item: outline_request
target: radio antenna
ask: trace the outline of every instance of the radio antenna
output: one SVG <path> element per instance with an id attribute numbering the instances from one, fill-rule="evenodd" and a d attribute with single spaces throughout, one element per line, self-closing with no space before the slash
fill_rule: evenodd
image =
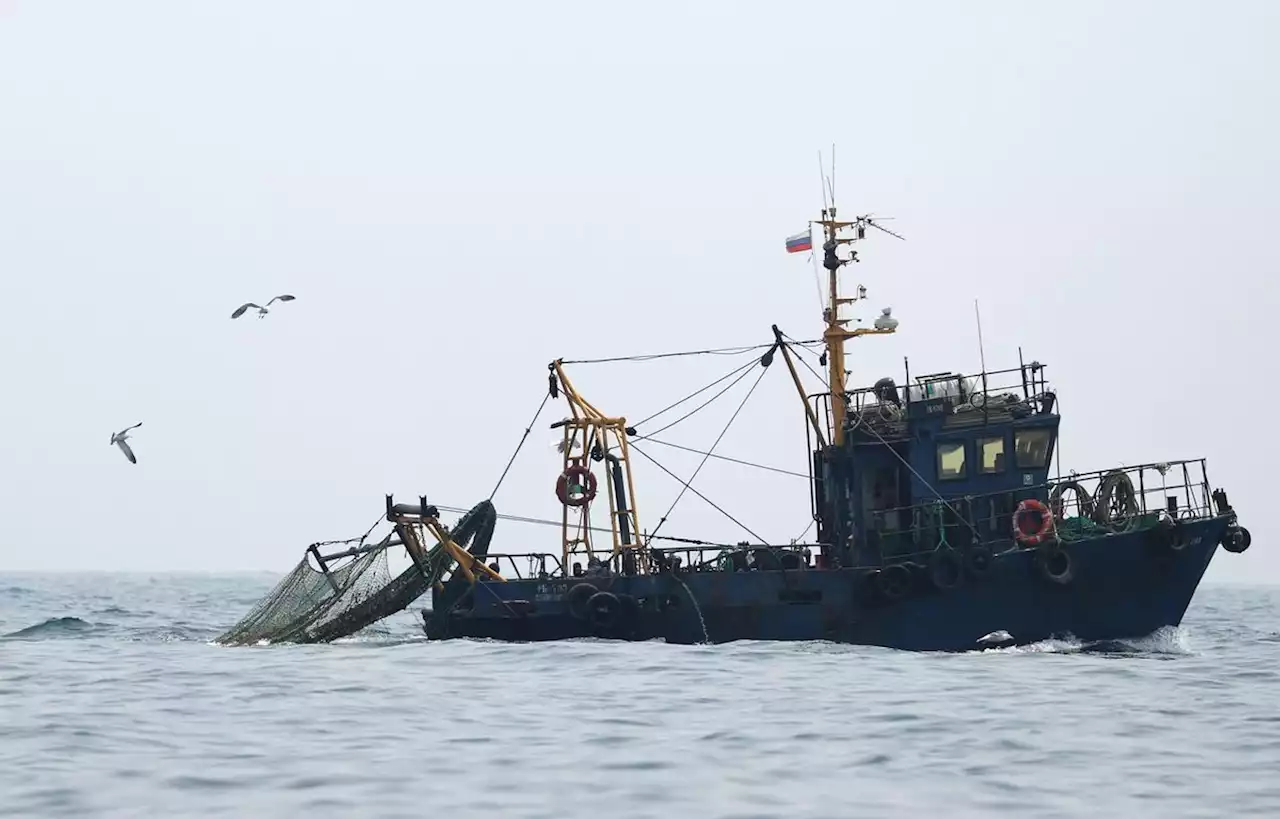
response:
<path id="1" fill-rule="evenodd" d="M 819 149 L 818 154 L 820 184 L 822 195 L 823 210 L 825 214 L 829 207 L 828 200 L 827 187 L 821 152 Z"/>
<path id="2" fill-rule="evenodd" d="M 985 362 L 984 346 L 981 325 L 979 305 L 976 298 L 974 304 L 980 355 L 980 362 L 982 370 L 983 392 L 985 399 L 988 387 L 987 380 L 987 372 Z"/>

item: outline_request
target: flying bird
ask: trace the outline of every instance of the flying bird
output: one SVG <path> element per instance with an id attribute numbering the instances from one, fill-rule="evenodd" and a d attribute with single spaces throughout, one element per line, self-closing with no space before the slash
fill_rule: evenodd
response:
<path id="1" fill-rule="evenodd" d="M 295 296 L 287 294 L 283 294 L 275 297 L 268 301 L 266 306 L 262 306 L 252 302 L 243 304 L 231 314 L 231 319 L 236 319 L 245 313 L 247 309 L 252 308 L 258 309 L 258 316 L 261 320 L 269 312 L 268 307 L 276 301 L 286 302 L 294 300 Z"/>
<path id="2" fill-rule="evenodd" d="M 140 422 L 112 435 L 110 441 L 111 444 L 118 446 L 130 462 L 136 464 L 137 460 L 132 450 L 126 441 L 129 437 L 128 432 L 141 426 L 143 422 Z"/>

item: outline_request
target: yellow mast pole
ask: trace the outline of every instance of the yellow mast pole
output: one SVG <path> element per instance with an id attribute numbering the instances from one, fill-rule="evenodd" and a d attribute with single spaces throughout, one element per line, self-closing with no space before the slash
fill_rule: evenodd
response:
<path id="1" fill-rule="evenodd" d="M 842 243 L 850 244 L 863 238 L 865 227 L 869 225 L 885 232 L 890 232 L 872 222 L 869 217 L 859 217 L 853 221 L 842 222 L 837 220 L 835 203 L 823 210 L 823 218 L 819 223 L 824 229 L 824 266 L 829 272 L 829 302 L 823 313 L 827 326 L 824 335 L 828 357 L 828 385 L 831 396 L 833 421 L 832 444 L 842 446 L 845 439 L 845 422 L 847 415 L 846 388 L 845 340 L 866 335 L 889 334 L 895 332 L 893 328 L 879 329 L 862 328 L 850 331 L 845 328 L 849 320 L 839 318 L 840 305 L 857 302 L 860 298 L 842 298 L 839 294 L 838 270 L 847 262 L 836 257 L 836 248 Z M 838 230 L 847 227 L 857 228 L 855 237 L 838 238 Z"/>
<path id="2" fill-rule="evenodd" d="M 839 317 L 840 298 L 839 293 L 838 273 L 840 265 L 835 255 L 837 229 L 835 204 L 828 210 L 824 210 L 822 223 L 824 230 L 824 265 L 828 268 L 829 284 L 829 304 L 824 312 L 827 326 L 824 335 L 828 354 L 829 380 L 834 427 L 833 434 L 833 445 L 843 446 L 846 415 L 845 388 L 844 340 L 848 336 Z"/>

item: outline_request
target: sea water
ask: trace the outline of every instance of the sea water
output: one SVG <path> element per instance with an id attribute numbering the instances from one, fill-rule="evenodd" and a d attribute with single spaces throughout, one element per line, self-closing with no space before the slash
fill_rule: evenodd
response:
<path id="1" fill-rule="evenodd" d="M 742 643 L 704 647 L 585 640 L 528 646 L 476 641 L 425 642 L 413 611 L 333 646 L 219 647 L 209 641 L 248 609 L 278 578 L 266 575 L 0 574 L 0 709 L 0 817 L 451 817 L 637 818 L 963 816 L 1280 816 L 1280 588 L 1211 586 L 1200 589 L 1182 627 L 1124 643 L 1088 647 L 1068 638 L 1022 648 L 955 654 L 925 654 L 820 643 Z"/>

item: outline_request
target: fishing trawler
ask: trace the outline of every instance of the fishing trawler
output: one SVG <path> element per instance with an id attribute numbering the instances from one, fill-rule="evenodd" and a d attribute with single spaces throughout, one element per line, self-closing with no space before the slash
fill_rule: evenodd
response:
<path id="1" fill-rule="evenodd" d="M 555 488 L 564 512 L 559 553 L 508 555 L 490 551 L 495 511 L 485 503 L 468 513 L 463 530 L 484 532 L 456 555 L 459 570 L 434 588 L 423 626 L 430 638 L 472 637 L 524 641 L 595 637 L 687 643 L 744 640 L 827 640 L 917 650 L 964 650 L 994 643 L 1027 643 L 1061 635 L 1091 641 L 1139 637 L 1180 622 L 1217 547 L 1242 553 L 1252 542 L 1221 488 L 1210 488 L 1204 459 L 1142 464 L 1050 479 L 1061 416 L 1043 364 L 1034 361 L 1006 370 L 910 376 L 909 363 L 901 387 L 890 376 L 855 390 L 846 386 L 846 343 L 860 337 L 895 333 L 898 323 L 886 309 L 871 328 L 850 329 L 841 308 L 860 299 L 841 296 L 840 275 L 872 228 L 890 232 L 869 216 L 841 221 L 831 206 L 818 222 L 828 285 L 823 352 L 827 390 L 807 394 L 797 368 L 800 352 L 780 329 L 757 363 L 764 369 L 782 359 L 801 398 L 811 451 L 810 483 L 816 538 L 805 544 L 666 542 L 642 534 L 631 467 L 637 429 L 592 405 L 574 386 L 562 361 L 552 362 L 549 395 L 566 401 L 570 416 L 552 425 L 562 431 L 564 460 Z M 408 523 L 433 519 L 432 508 L 397 505 L 388 497 L 388 516 L 409 539 Z M 607 535 L 597 539 L 590 512 L 603 499 L 608 505 Z M 809 249 L 805 234 L 790 239 L 788 249 Z"/>
<path id="2" fill-rule="evenodd" d="M 273 595 L 277 603 L 257 609 L 234 634 L 242 643 L 270 633 L 308 641 L 330 640 L 403 608 L 429 589 L 431 605 L 422 612 L 424 633 L 431 639 L 482 638 L 506 641 L 547 641 L 582 637 L 714 644 L 738 640 L 823 640 L 915 650 L 965 650 L 1071 636 L 1086 642 L 1135 638 L 1179 624 L 1217 547 L 1239 554 L 1252 543 L 1223 489 L 1210 487 L 1204 459 L 1175 460 L 1050 477 L 1061 418 L 1045 365 L 1035 361 L 1004 370 L 912 376 L 907 362 L 901 386 L 890 376 L 856 389 L 846 385 L 846 345 L 857 338 L 893 334 L 899 323 L 886 308 L 871 327 L 851 329 L 843 310 L 864 298 L 865 288 L 842 296 L 840 277 L 871 230 L 896 235 L 869 215 L 842 220 L 830 205 L 807 232 L 787 240 L 787 251 L 810 251 L 816 227 L 827 281 L 821 342 L 798 343 L 777 327 L 737 376 L 783 364 L 796 390 L 811 457 L 807 458 L 814 537 L 802 543 L 715 543 L 642 529 L 631 462 L 652 435 L 591 403 L 569 378 L 565 359 L 551 362 L 545 406 L 563 400 L 568 415 L 552 423 L 564 458 L 554 488 L 562 510 L 558 551 L 503 553 L 493 542 L 498 513 L 490 501 L 479 503 L 448 528 L 425 497 L 406 505 L 386 496 L 385 516 L 395 530 L 382 541 L 326 555 L 316 546 Z M 404 545 L 413 565 L 378 593 L 353 590 L 368 561 L 391 545 Z M 825 388 L 806 391 L 799 367 L 809 367 Z M 819 351 L 819 372 L 803 357 Z"/>

